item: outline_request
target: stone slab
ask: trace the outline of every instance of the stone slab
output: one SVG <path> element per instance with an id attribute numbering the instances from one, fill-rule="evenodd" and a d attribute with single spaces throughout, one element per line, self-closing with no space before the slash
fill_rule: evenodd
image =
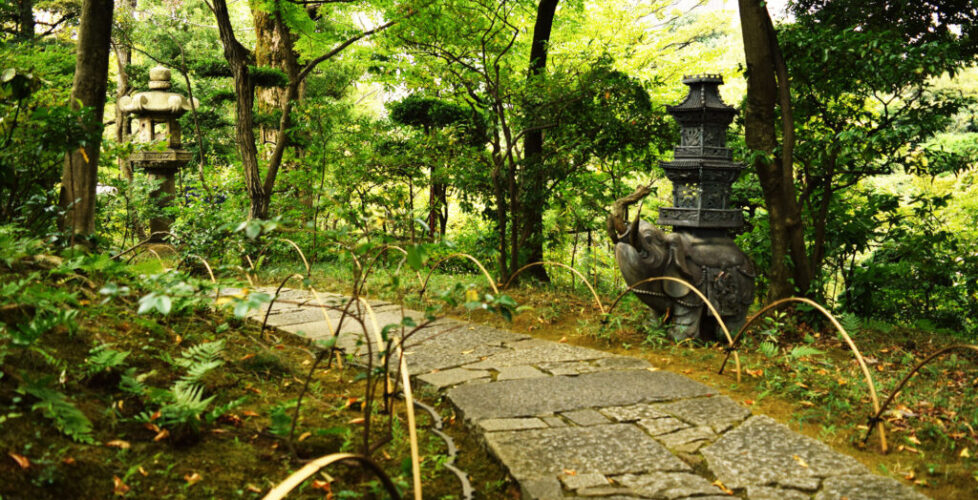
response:
<path id="1" fill-rule="evenodd" d="M 462 368 L 457 368 L 444 371 L 440 371 L 426 374 L 419 376 L 418 379 L 427 384 L 435 388 L 439 389 L 456 385 L 482 378 L 488 379 L 490 375 L 489 371 L 479 370 L 470 370 Z"/>
<path id="2" fill-rule="evenodd" d="M 671 416 L 660 409 L 661 405 L 645 404 L 639 404 L 635 405 L 604 408 L 599 411 L 618 422 L 634 422 L 647 419 L 654 419 L 670 417 Z"/>
<path id="3" fill-rule="evenodd" d="M 559 417 L 555 416 L 550 416 L 548 417 L 543 417 L 542 420 L 550 427 L 565 427 L 568 425 L 564 420 Z"/>
<path id="4" fill-rule="evenodd" d="M 420 332 L 420 336 L 408 338 L 405 349 L 407 362 L 412 373 L 420 373 L 438 369 L 452 368 L 479 361 L 497 353 L 508 351 L 503 342 L 526 337 L 524 335 L 483 327 L 458 327 L 458 322 L 446 322 L 435 325 L 430 329 Z"/>
<path id="5" fill-rule="evenodd" d="M 510 367 L 504 367 L 500 368 L 496 377 L 496 380 L 509 380 L 543 377 L 549 376 L 533 366 L 512 366 Z"/>
<path id="6" fill-rule="evenodd" d="M 652 372 L 645 370 L 629 370 L 586 374 L 573 377 L 554 377 L 501 381 L 488 384 L 456 387 L 446 392 L 449 398 L 469 420 L 480 420 L 486 418 L 495 418 L 544 415 L 577 409 L 624 405 L 644 402 L 672 400 L 679 398 L 702 396 L 712 393 L 711 388 L 670 372 Z"/>
<path id="7" fill-rule="evenodd" d="M 566 489 L 573 490 L 578 490 L 586 488 L 605 487 L 609 485 L 607 478 L 604 475 L 596 473 L 583 473 L 585 474 L 565 475 L 560 478 Z"/>
<path id="8" fill-rule="evenodd" d="M 479 427 L 487 432 L 510 431 L 535 429 L 549 427 L 544 421 L 538 418 L 507 418 L 503 419 L 487 419 L 479 422 Z"/>
<path id="9" fill-rule="evenodd" d="M 591 360 L 612 356 L 608 353 L 567 344 L 551 343 L 547 345 L 539 345 L 523 349 L 513 349 L 491 356 L 483 361 L 473 364 L 470 368 L 499 370 L 504 367 L 523 365 L 536 365 L 542 363 Z"/>
<path id="10" fill-rule="evenodd" d="M 667 418 L 644 419 L 637 422 L 638 425 L 648 433 L 653 436 L 658 436 L 674 432 L 689 427 L 689 425 L 673 417 L 665 417 Z"/>
<path id="11" fill-rule="evenodd" d="M 643 497 L 672 500 L 683 497 L 716 494 L 722 492 L 709 481 L 699 475 L 683 472 L 666 472 L 664 473 L 656 473 L 636 475 L 626 475 L 617 479 L 621 484 L 631 489 Z"/>
<path id="12" fill-rule="evenodd" d="M 737 428 L 727 432 L 714 443 L 700 450 L 711 471 L 728 487 L 734 489 L 744 488 L 751 485 L 767 485 L 790 477 L 825 477 L 868 473 L 867 469 L 853 458 L 836 452 L 823 443 L 794 432 L 766 416 L 754 416 Z"/>
<path id="13" fill-rule="evenodd" d="M 823 481 L 822 490 L 814 496 L 815 500 L 927 500 L 927 497 L 908 486 L 904 485 L 893 479 L 874 475 L 852 475 L 846 476 L 831 477 Z"/>
<path id="14" fill-rule="evenodd" d="M 699 448 L 699 446 L 684 446 L 699 441 L 709 441 L 716 437 L 716 435 L 709 426 L 698 426 L 696 427 L 691 427 L 679 430 L 675 432 L 657 436 L 657 439 L 669 449 L 691 452 Z"/>
<path id="15" fill-rule="evenodd" d="M 559 481 L 555 478 L 534 478 L 532 479 L 524 479 L 519 481 L 521 492 L 521 497 L 528 500 L 556 500 L 562 498 L 562 489 Z"/>
<path id="16" fill-rule="evenodd" d="M 746 491 L 748 500 L 811 500 L 811 494 L 802 492 L 797 490 L 788 489 L 766 486 L 749 486 Z"/>
<path id="17" fill-rule="evenodd" d="M 587 426 L 607 424 L 610 423 L 609 419 L 597 411 L 592 409 L 582 409 L 562 413 L 563 416 L 578 426 Z"/>
<path id="18" fill-rule="evenodd" d="M 713 396 L 713 397 L 689 399 L 663 404 L 658 408 L 696 426 L 707 426 L 718 432 L 725 430 L 743 421 L 750 415 L 750 411 L 726 396 Z"/>
<path id="19" fill-rule="evenodd" d="M 650 471 L 688 471 L 689 467 L 648 436 L 631 424 L 614 424 L 605 426 L 552 428 L 521 431 L 488 433 L 485 439 L 491 451 L 509 470 L 512 476 L 518 479 L 554 477 L 570 469 L 578 474 L 594 473 L 612 475 Z"/>

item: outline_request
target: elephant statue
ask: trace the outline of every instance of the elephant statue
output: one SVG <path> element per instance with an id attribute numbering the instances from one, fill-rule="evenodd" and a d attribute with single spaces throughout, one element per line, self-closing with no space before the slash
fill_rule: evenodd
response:
<path id="1" fill-rule="evenodd" d="M 623 226 L 623 207 L 616 202 L 616 208 L 609 220 L 609 232 L 615 245 L 615 258 L 626 282 L 630 286 L 648 278 L 661 276 L 677 278 L 689 283 L 708 298 L 732 333 L 744 323 L 747 310 L 753 301 L 755 271 L 752 262 L 730 239 L 720 234 L 697 235 L 682 231 L 666 233 L 637 216 L 622 234 L 617 229 Z M 675 281 L 661 280 L 639 285 L 632 291 L 661 318 L 671 320 L 669 334 L 676 341 L 692 338 L 707 340 L 722 339 L 722 334 L 711 312 L 705 306 L 700 296 L 683 284 Z M 640 189 L 631 196 L 638 197 Z"/>

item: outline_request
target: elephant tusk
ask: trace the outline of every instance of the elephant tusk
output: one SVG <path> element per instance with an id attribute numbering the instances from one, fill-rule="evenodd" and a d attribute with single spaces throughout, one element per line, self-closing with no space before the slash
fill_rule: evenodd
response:
<path id="1" fill-rule="evenodd" d="M 644 200 L 639 203 L 636 213 L 635 217 L 632 223 L 626 231 L 625 235 L 627 235 L 629 239 L 628 241 L 630 245 L 636 248 L 639 247 L 637 238 L 638 236 L 641 210 L 644 204 Z"/>

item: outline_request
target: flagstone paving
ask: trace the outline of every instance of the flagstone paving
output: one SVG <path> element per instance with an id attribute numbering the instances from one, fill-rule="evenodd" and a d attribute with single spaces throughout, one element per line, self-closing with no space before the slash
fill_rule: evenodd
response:
<path id="1" fill-rule="evenodd" d="M 752 500 L 912 500 L 928 498 L 896 480 L 875 475 L 859 462 L 762 415 L 751 415 L 750 411 L 707 386 L 678 374 L 658 370 L 644 360 L 539 339 L 498 329 L 451 320 L 438 320 L 404 341 L 405 358 L 420 397 L 444 395 L 520 485 L 524 499 L 614 499 L 713 500 L 737 497 Z M 344 306 L 346 298 L 324 294 L 317 300 L 301 290 L 284 290 L 268 315 L 268 326 L 314 339 L 326 339 L 339 322 L 340 312 L 316 305 Z M 336 345 L 357 357 L 379 350 L 362 337 L 362 329 L 401 323 L 401 307 L 387 302 L 367 301 L 376 319 L 372 320 L 365 306 L 349 308 L 359 319 L 345 319 Z M 416 311 L 402 311 L 420 323 L 424 316 Z M 267 307 L 251 317 L 261 323 Z M 391 331 L 399 336 L 400 326 Z"/>

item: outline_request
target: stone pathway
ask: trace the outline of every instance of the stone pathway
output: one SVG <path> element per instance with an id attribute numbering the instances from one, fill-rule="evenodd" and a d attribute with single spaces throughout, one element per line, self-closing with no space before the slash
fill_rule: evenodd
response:
<path id="1" fill-rule="evenodd" d="M 752 415 L 749 410 L 706 386 L 681 375 L 657 369 L 644 360 L 538 339 L 508 331 L 446 319 L 438 321 L 405 342 L 405 355 L 418 394 L 431 396 L 444 395 L 520 485 L 525 499 L 665 499 L 726 500 L 733 496 L 753 500 L 883 500 L 924 499 L 928 498 L 893 479 L 874 475 L 861 463 L 762 415 Z M 268 317 L 269 326 L 310 338 L 324 338 L 330 331 L 321 308 L 301 304 L 312 299 L 305 291 L 283 291 Z M 337 344 L 348 353 L 367 353 L 359 323 L 346 320 Z M 380 326 L 401 322 L 401 306 L 370 300 Z M 329 295 L 322 298 L 333 306 L 346 302 L 344 297 Z M 333 326 L 337 324 L 339 313 L 328 311 Z M 422 318 L 419 312 L 405 311 L 410 316 Z M 261 322 L 264 312 L 252 317 Z"/>

